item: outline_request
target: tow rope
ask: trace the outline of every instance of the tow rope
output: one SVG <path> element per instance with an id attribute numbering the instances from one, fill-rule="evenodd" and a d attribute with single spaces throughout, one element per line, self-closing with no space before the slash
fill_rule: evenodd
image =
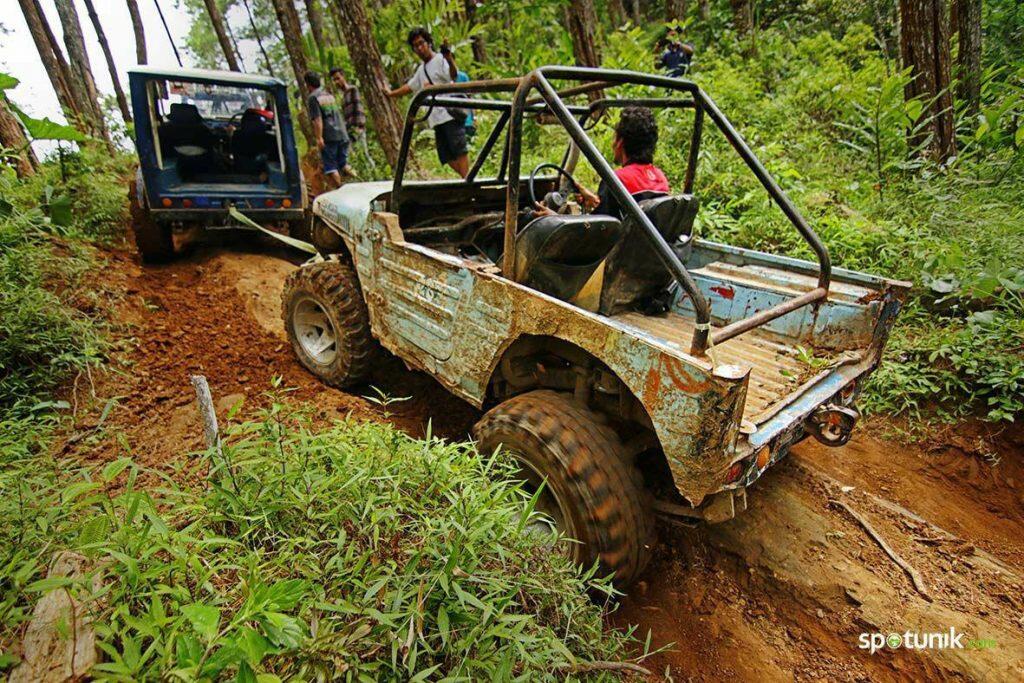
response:
<path id="1" fill-rule="evenodd" d="M 314 245 L 287 235 L 284 235 L 270 230 L 260 225 L 240 212 L 233 205 L 229 209 L 229 215 L 234 219 L 243 225 L 257 230 L 287 245 L 304 252 L 317 256 L 321 256 Z"/>

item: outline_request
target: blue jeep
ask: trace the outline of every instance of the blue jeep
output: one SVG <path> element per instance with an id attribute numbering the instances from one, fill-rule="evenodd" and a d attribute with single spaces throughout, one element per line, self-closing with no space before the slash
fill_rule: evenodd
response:
<path id="1" fill-rule="evenodd" d="M 307 238 L 308 199 L 298 157 L 285 84 L 269 76 L 194 69 L 165 69 L 140 66 L 128 72 L 140 169 L 130 190 L 134 235 L 144 262 L 167 261 L 208 228 L 232 227 L 228 210 L 233 206 L 263 224 L 276 223 L 287 227 L 292 236 Z"/>

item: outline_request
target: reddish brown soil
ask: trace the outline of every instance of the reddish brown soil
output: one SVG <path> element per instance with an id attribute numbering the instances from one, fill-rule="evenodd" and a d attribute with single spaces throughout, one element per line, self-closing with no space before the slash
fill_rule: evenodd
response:
<path id="1" fill-rule="evenodd" d="M 667 648 L 643 661 L 661 680 L 918 680 L 936 678 L 1011 680 L 1024 678 L 1024 592 L 1024 468 L 1020 432 L 993 435 L 974 427 L 934 435 L 928 444 L 908 446 L 881 438 L 870 424 L 844 449 L 829 449 L 807 442 L 751 489 L 750 510 L 735 520 L 715 527 L 692 529 L 662 525 L 660 549 L 648 572 L 608 619 L 614 627 L 636 626 L 641 641 L 650 633 L 651 649 Z M 203 446 L 188 375 L 206 374 L 220 410 L 244 397 L 243 414 L 267 403 L 272 378 L 280 376 L 292 399 L 314 405 L 321 418 L 346 416 L 389 421 L 413 434 L 423 434 L 430 419 L 433 433 L 462 439 L 480 413 L 451 396 L 426 375 L 407 370 L 394 358 L 384 363 L 370 383 L 386 396 L 410 399 L 381 406 L 370 387 L 350 394 L 321 385 L 297 363 L 285 339 L 279 317 L 280 287 L 295 263 L 269 245 L 257 243 L 245 249 L 207 249 L 167 266 L 141 268 L 131 252 L 111 251 L 103 282 L 123 296 L 117 319 L 121 346 L 110 371 L 95 381 L 96 400 L 85 400 L 90 389 L 81 381 L 73 393 L 79 419 L 63 450 L 70 456 L 110 460 L 126 447 L 145 464 L 164 468 L 181 453 Z M 956 652 L 886 651 L 871 655 L 857 647 L 859 632 L 949 629 L 996 640 L 995 649 Z M 839 499 L 858 512 L 893 549 L 922 575 L 927 600 L 859 524 L 835 504 Z M 117 401 L 106 422 L 97 429 L 101 407 L 114 396 Z M 124 442 L 99 436 L 111 425 L 124 434 Z"/>

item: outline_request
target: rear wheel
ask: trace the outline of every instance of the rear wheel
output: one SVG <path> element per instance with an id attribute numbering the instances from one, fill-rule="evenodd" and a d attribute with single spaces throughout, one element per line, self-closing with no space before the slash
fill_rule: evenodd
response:
<path id="1" fill-rule="evenodd" d="M 490 454 L 499 447 L 519 466 L 519 476 L 532 494 L 546 481 L 537 504 L 558 531 L 578 541 L 566 547 L 573 560 L 588 568 L 597 560 L 602 576 L 613 573 L 616 586 L 625 586 L 636 580 L 649 560 L 654 541 L 654 518 L 645 493 L 640 472 L 627 459 L 622 442 L 612 428 L 602 423 L 600 416 L 568 395 L 540 389 L 514 397 L 489 411 L 474 428 L 480 452 Z"/>
<path id="2" fill-rule="evenodd" d="M 289 339 L 301 363 L 323 381 L 338 388 L 348 388 L 365 380 L 369 376 L 380 348 L 371 333 L 368 314 L 353 266 L 345 260 L 331 260 L 301 267 L 289 276 L 283 293 L 282 314 Z"/>
<path id="3" fill-rule="evenodd" d="M 129 186 L 130 213 L 133 233 L 136 245 L 143 262 L 148 263 L 162 263 L 171 260 L 175 255 L 174 245 L 170 225 L 157 223 L 152 217 L 144 191 L 137 180 Z"/>

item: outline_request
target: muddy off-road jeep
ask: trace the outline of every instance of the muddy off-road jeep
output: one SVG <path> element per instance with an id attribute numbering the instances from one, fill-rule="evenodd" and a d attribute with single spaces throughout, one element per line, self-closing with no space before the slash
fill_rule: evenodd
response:
<path id="1" fill-rule="evenodd" d="M 192 69 L 164 69 L 139 66 L 128 72 L 140 169 L 129 190 L 135 240 L 143 260 L 153 262 L 169 260 L 190 242 L 201 239 L 206 230 L 222 228 L 239 229 L 238 223 L 228 216 L 231 206 L 264 223 L 277 223 L 299 238 L 308 238 L 308 200 L 297 152 L 285 84 L 270 76 Z"/>
<path id="2" fill-rule="evenodd" d="M 581 542 L 567 545 L 577 561 L 615 573 L 619 586 L 636 579 L 649 557 L 656 514 L 692 521 L 722 522 L 746 507 L 746 489 L 806 435 L 838 447 L 847 441 L 858 416 L 853 404 L 866 376 L 876 367 L 907 284 L 831 267 L 826 248 L 706 93 L 692 83 L 645 73 L 547 66 L 520 78 L 427 87 L 411 102 L 394 181 L 350 184 L 315 198 L 313 238 L 326 257 L 294 271 L 283 295 L 283 318 L 300 362 L 330 385 L 347 388 L 368 378 L 381 347 L 434 377 L 454 394 L 488 411 L 473 430 L 482 454 L 500 447 L 519 464 L 525 485 L 539 492 L 538 505 L 560 532 Z M 691 235 L 697 206 L 694 188 L 702 130 L 709 117 L 817 255 L 817 264 L 704 241 Z M 585 131 L 603 112 L 637 104 L 693 118 L 687 169 L 680 194 L 637 198 L 630 196 Z M 415 121 L 432 105 L 496 112 L 496 121 L 465 181 L 403 181 Z M 623 218 L 575 213 L 573 173 L 581 153 L 622 206 Z M 561 164 L 540 165 L 525 179 L 519 172 L 525 125 L 542 121 L 568 139 Z M 494 178 L 478 178 L 490 152 L 499 144 L 503 150 Z M 558 213 L 539 217 L 528 211 L 536 197 Z M 510 100 L 490 99 L 489 93 L 513 93 Z"/>

